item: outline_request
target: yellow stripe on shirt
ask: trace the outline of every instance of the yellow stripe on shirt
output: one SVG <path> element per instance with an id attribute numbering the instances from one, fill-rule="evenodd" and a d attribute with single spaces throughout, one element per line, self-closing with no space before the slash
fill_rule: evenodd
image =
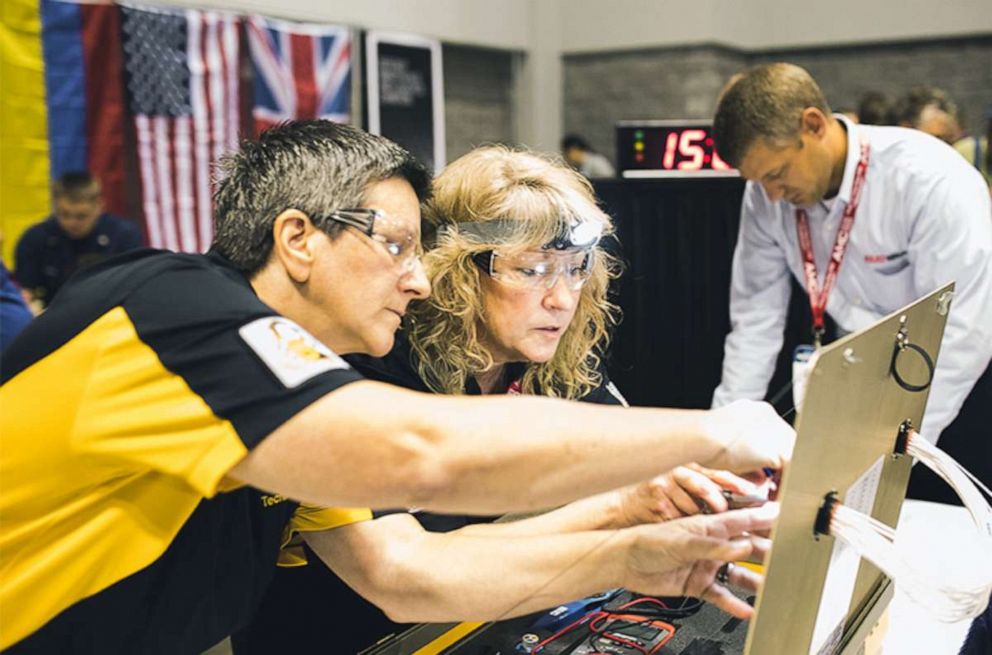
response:
<path id="1" fill-rule="evenodd" d="M 0 387 L 0 413 L 3 417 L 0 453 L 0 650 L 20 640 L 78 601 L 98 593 L 157 560 L 203 498 L 213 496 L 226 472 L 248 452 L 230 423 L 216 416 L 202 398 L 190 389 L 184 379 L 165 368 L 154 351 L 139 338 L 126 312 L 119 306 L 98 319 L 57 350 L 27 368 Z"/>

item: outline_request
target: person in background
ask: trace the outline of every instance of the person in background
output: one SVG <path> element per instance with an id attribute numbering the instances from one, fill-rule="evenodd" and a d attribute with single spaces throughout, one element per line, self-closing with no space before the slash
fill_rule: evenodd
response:
<path id="1" fill-rule="evenodd" d="M 141 230 L 133 222 L 104 212 L 99 182 L 87 172 L 69 172 L 58 178 L 51 187 L 55 214 L 24 231 L 16 246 L 14 277 L 31 298 L 43 307 L 50 303 L 55 294 L 76 271 L 116 255 L 142 246 Z"/>
<path id="2" fill-rule="evenodd" d="M 957 105 L 945 91 L 936 87 L 926 86 L 919 86 L 913 88 L 897 101 L 893 111 L 898 125 L 920 130 L 952 145 L 963 137 Z"/>
<path id="3" fill-rule="evenodd" d="M 713 398 L 714 408 L 740 398 L 764 398 L 782 342 L 792 274 L 807 291 L 815 326 L 820 329 L 828 312 L 843 334 L 865 328 L 886 315 L 952 281 L 956 283 L 954 301 L 947 323 L 920 433 L 992 485 L 992 440 L 984 437 L 992 418 L 992 215 L 988 190 L 981 176 L 948 145 L 914 129 L 857 125 L 832 112 L 817 84 L 805 69 L 784 62 L 753 67 L 733 81 L 720 97 L 713 125 L 718 153 L 748 180 L 742 205 L 740 229 L 732 266 L 730 312 L 732 329 L 726 339 L 722 378 Z M 958 501 L 953 491 L 925 467 L 914 467 L 909 496 L 952 503 Z M 819 291 L 830 286 L 829 296 Z"/>
<path id="4" fill-rule="evenodd" d="M 900 100 L 897 110 L 899 124 L 926 132 L 950 144 L 983 175 L 988 185 L 992 186 L 992 178 L 989 174 L 988 137 L 992 127 L 992 111 L 986 115 L 986 134 L 978 136 L 967 136 L 961 126 L 962 120 L 957 105 L 949 95 L 940 88 L 921 86 L 911 90 Z"/>
<path id="5" fill-rule="evenodd" d="M 33 315 L 24 298 L 22 291 L 12 279 L 5 265 L 0 262 L 0 352 L 1 354 L 14 339 L 32 320 Z"/>
<path id="6" fill-rule="evenodd" d="M 142 249 L 82 270 L 8 349 L 0 376 L 0 480 L 0 564 L 0 649 L 16 652 L 200 653 L 248 622 L 270 582 L 280 546 L 350 520 L 356 512 L 332 508 L 422 506 L 440 512 L 490 514 L 554 506 L 651 477 L 690 461 L 739 473 L 786 466 L 795 436 L 765 403 L 744 402 L 715 411 L 610 408 L 537 397 L 460 399 L 421 393 L 363 379 L 338 353 L 387 354 L 410 301 L 427 297 L 431 288 L 420 259 L 420 205 L 429 192 L 429 173 L 393 142 L 344 125 L 317 120 L 282 123 L 225 160 L 215 198 L 215 242 L 206 256 Z M 468 572 L 431 550 L 434 540 L 407 529 L 376 545 L 397 563 L 409 549 L 431 557 L 433 579 L 415 574 L 401 599 L 379 594 L 402 569 L 375 569 L 369 595 L 396 616 L 414 618 L 522 611 L 623 584 L 651 594 L 684 590 L 744 616 L 752 610 L 715 579 L 724 561 L 760 556 L 767 546 L 750 536 L 773 525 L 775 506 L 606 531 L 497 539 L 461 538 L 457 546 L 488 565 Z M 498 596 L 485 584 L 513 561 L 530 574 L 528 580 Z M 367 557 L 373 551 L 352 550 L 340 561 L 344 578 Z M 761 578 L 741 569 L 729 581 L 753 588 Z M 555 562 L 565 570 L 549 580 Z"/>
<path id="7" fill-rule="evenodd" d="M 985 113 L 985 134 L 980 136 L 964 136 L 953 144 L 955 149 L 983 175 L 992 193 L 992 155 L 989 151 L 989 143 L 992 138 L 992 108 Z"/>
<path id="8" fill-rule="evenodd" d="M 27 302 L 24 292 L 13 279 L 4 263 L 0 261 L 0 355 L 14 339 L 33 318 L 34 314 Z M 0 248 L 3 243 L 3 235 L 0 231 Z"/>
<path id="9" fill-rule="evenodd" d="M 879 91 L 868 91 L 859 100 L 857 112 L 859 123 L 870 125 L 895 125 L 893 102 L 889 96 Z"/>
<path id="10" fill-rule="evenodd" d="M 626 405 L 622 395 L 609 380 L 603 360 L 617 310 L 606 297 L 610 281 L 618 275 L 619 265 L 601 243 L 613 232 L 610 218 L 596 204 L 589 181 L 572 169 L 535 154 L 494 146 L 475 149 L 449 165 L 438 177 L 424 213 L 435 244 L 424 257 L 433 296 L 414 303 L 390 353 L 382 358 L 353 354 L 346 358 L 366 378 L 423 392 L 474 397 L 485 395 L 542 395 L 607 405 Z M 337 615 L 350 626 L 346 634 L 336 633 L 335 646 L 343 652 L 355 652 L 402 628 L 361 597 L 391 599 L 382 606 L 422 605 L 419 618 L 441 620 L 454 615 L 432 613 L 422 587 L 432 586 L 430 597 L 464 597 L 463 611 L 476 617 L 490 605 L 453 588 L 455 579 L 471 580 L 494 599 L 522 597 L 531 573 L 511 555 L 495 555 L 505 537 L 543 537 L 590 530 L 606 531 L 728 508 L 723 489 L 750 496 L 758 491 L 754 484 L 727 471 L 713 471 L 695 465 L 679 468 L 646 482 L 579 501 L 538 517 L 512 523 L 482 524 L 492 519 L 420 511 L 383 516 L 367 511 L 326 532 L 309 534 L 291 558 L 288 553 L 252 623 L 231 638 L 236 655 L 316 651 L 327 645 L 326 616 Z M 393 553 L 383 545 L 400 540 L 434 543 Z M 488 539 L 488 546 L 465 550 L 458 544 L 466 537 Z M 562 565 L 551 556 L 544 561 L 549 573 Z M 416 617 L 419 612 L 407 608 L 398 615 Z M 290 635 L 283 628 L 289 621 L 296 626 Z M 323 558 L 329 567 L 313 564 Z M 497 567 L 487 559 L 502 559 Z"/>
<path id="11" fill-rule="evenodd" d="M 566 162 L 587 178 L 602 178 L 615 176 L 615 169 L 606 157 L 594 151 L 586 140 L 577 135 L 571 134 L 562 138 L 561 147 L 562 154 Z"/>

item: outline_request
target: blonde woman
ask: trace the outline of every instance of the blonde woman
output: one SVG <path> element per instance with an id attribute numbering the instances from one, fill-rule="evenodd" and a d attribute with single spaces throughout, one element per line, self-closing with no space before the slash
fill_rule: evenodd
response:
<path id="1" fill-rule="evenodd" d="M 433 295 L 409 307 L 406 331 L 398 334 L 395 348 L 383 359 L 357 355 L 348 360 L 367 377 L 411 388 L 445 394 L 537 394 L 595 403 L 627 405 L 619 390 L 609 381 L 603 359 L 619 310 L 608 301 L 609 283 L 619 275 L 620 264 L 603 246 L 613 231 L 612 219 L 597 205 L 589 180 L 557 160 L 501 146 L 486 146 L 474 150 L 449 165 L 435 180 L 433 196 L 425 208 L 426 232 L 435 234 L 424 260 Z M 625 490 L 627 503 L 612 504 L 624 508 L 627 523 L 676 518 L 700 512 L 703 505 L 720 512 L 727 508 L 720 486 L 742 493 L 753 493 L 753 487 L 741 478 L 722 472 L 683 467 L 643 485 Z"/>
<path id="2" fill-rule="evenodd" d="M 477 149 L 451 164 L 436 180 L 434 196 L 425 209 L 428 233 L 434 232 L 434 244 L 423 260 L 434 289 L 431 299 L 410 307 L 406 337 L 385 359 L 357 358 L 357 365 L 401 384 L 445 394 L 526 393 L 623 405 L 623 398 L 607 378 L 602 359 L 618 311 L 607 298 L 609 283 L 619 272 L 618 262 L 603 248 L 603 240 L 612 233 L 612 221 L 597 205 L 589 183 L 580 175 L 561 164 L 530 153 L 492 146 Z"/>

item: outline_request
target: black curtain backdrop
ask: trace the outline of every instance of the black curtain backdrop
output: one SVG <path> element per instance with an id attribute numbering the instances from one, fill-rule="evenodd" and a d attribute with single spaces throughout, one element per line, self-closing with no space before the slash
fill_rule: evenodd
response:
<path id="1" fill-rule="evenodd" d="M 598 180 L 593 184 L 605 209 L 616 221 L 619 253 L 627 268 L 615 287 L 614 301 L 623 309 L 623 319 L 614 336 L 609 365 L 610 375 L 632 405 L 708 408 L 721 375 L 724 339 L 729 330 L 729 289 L 732 257 L 737 237 L 744 181 L 738 178 L 704 178 L 698 179 Z M 810 342 L 811 317 L 806 294 L 794 280 L 783 348 L 769 390 L 769 398 L 791 381 L 791 355 L 797 344 Z M 782 415 L 792 408 L 791 391 L 786 389 L 776 407 Z M 827 337 L 832 339 L 836 329 L 828 318 Z"/>

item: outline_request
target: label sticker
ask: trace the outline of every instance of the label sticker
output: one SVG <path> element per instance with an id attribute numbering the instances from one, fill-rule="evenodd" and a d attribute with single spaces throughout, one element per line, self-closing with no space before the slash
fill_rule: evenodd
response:
<path id="1" fill-rule="evenodd" d="M 810 377 L 818 356 L 814 345 L 798 345 L 794 352 L 792 365 L 793 381 L 792 391 L 793 395 L 793 404 L 797 412 L 801 412 L 803 402 Z"/>
<path id="2" fill-rule="evenodd" d="M 836 652 L 843 633 L 843 625 L 852 597 L 861 560 L 860 555 L 837 538 L 834 543 L 821 598 L 809 655 L 831 655 Z M 871 513 L 877 493 L 885 458 L 878 458 L 848 489 L 842 501 L 844 505 L 856 511 L 867 515 Z"/>
<path id="3" fill-rule="evenodd" d="M 240 336 L 287 388 L 294 388 L 317 375 L 330 370 L 351 368 L 346 362 L 296 323 L 281 316 L 271 316 L 256 320 L 243 326 L 239 330 Z"/>

